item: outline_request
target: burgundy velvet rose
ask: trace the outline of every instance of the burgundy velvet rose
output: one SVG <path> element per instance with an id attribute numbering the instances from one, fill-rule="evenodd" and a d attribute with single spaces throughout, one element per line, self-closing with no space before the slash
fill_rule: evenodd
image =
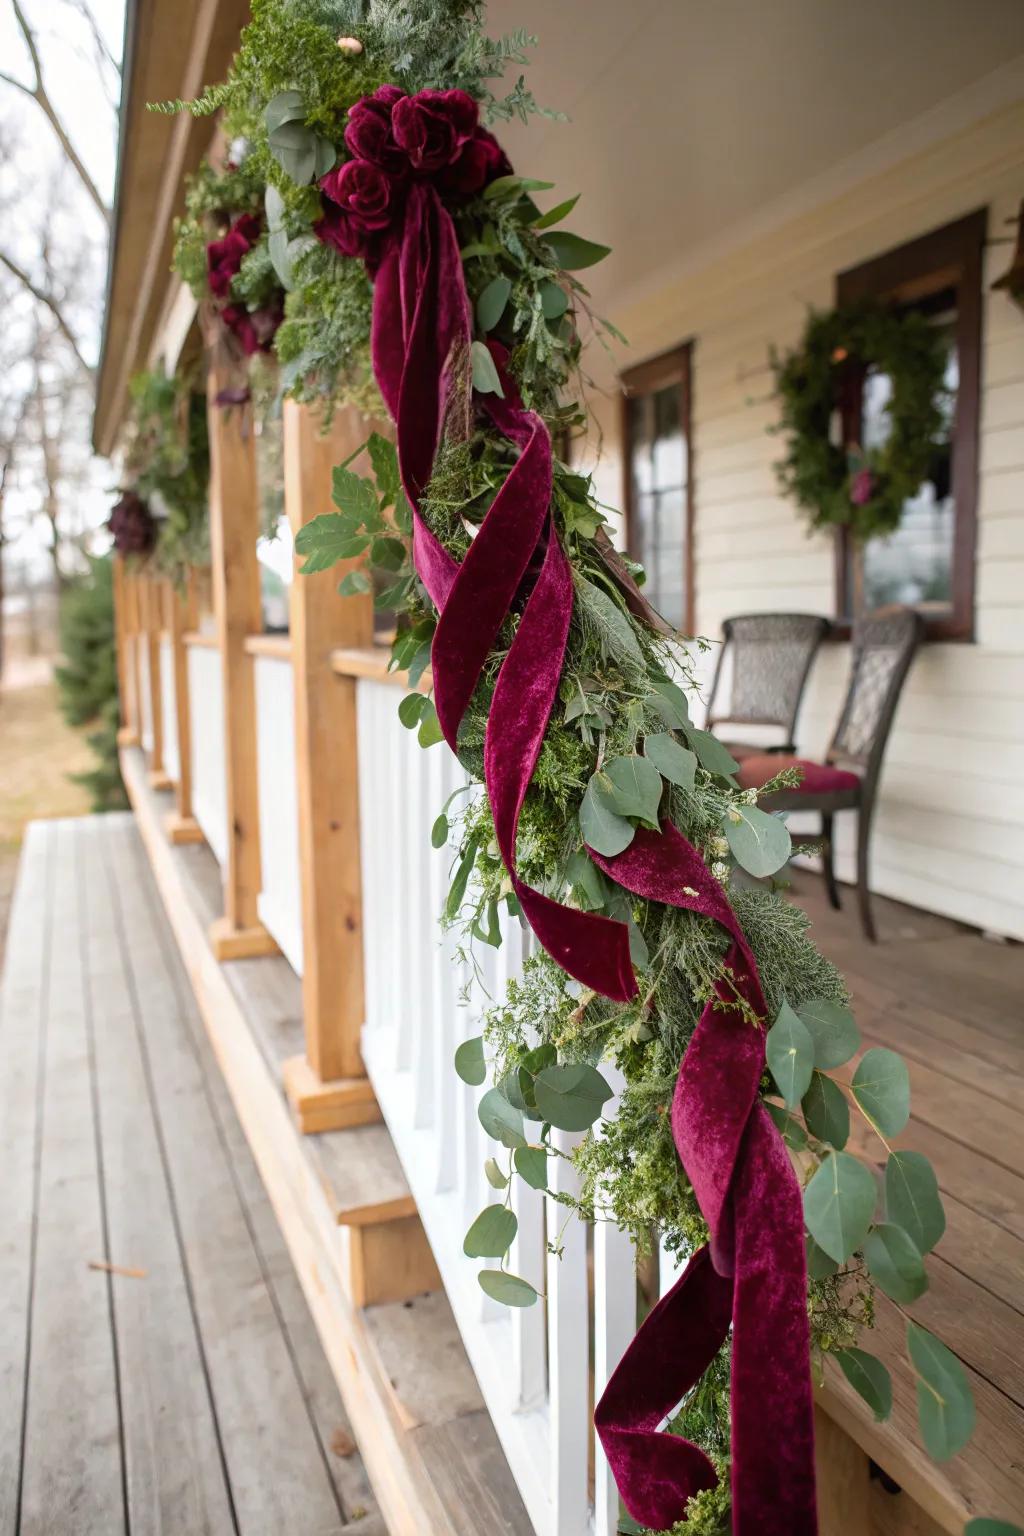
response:
<path id="1" fill-rule="evenodd" d="M 231 282 L 240 269 L 243 258 L 258 240 L 261 227 L 259 218 L 251 214 L 242 214 L 234 222 L 228 232 L 222 239 L 210 242 L 207 247 L 208 284 L 211 292 L 216 298 L 227 298 L 230 292 Z"/>
<path id="2" fill-rule="evenodd" d="M 346 145 L 354 157 L 368 161 L 394 175 L 403 174 L 407 169 L 407 158 L 403 150 L 396 144 L 392 128 L 392 108 L 406 93 L 394 85 L 386 84 L 381 86 L 371 95 L 354 104 L 350 110 L 344 136 Z"/>
<path id="3" fill-rule="evenodd" d="M 112 536 L 115 549 L 122 556 L 147 554 L 154 545 L 156 536 L 156 525 L 147 503 L 133 490 L 126 490 L 112 509 L 107 524 Z"/>
<path id="4" fill-rule="evenodd" d="M 512 165 L 496 138 L 484 128 L 478 128 L 474 136 L 465 145 L 457 160 L 440 175 L 438 183 L 442 190 L 464 196 L 472 195 L 500 176 L 512 174 Z"/>
<path id="5" fill-rule="evenodd" d="M 396 196 L 396 185 L 392 177 L 376 164 L 364 159 L 356 159 L 349 161 L 323 178 L 320 184 L 321 191 L 345 213 L 350 221 L 363 231 L 371 232 L 386 228 L 392 221 Z"/>
<path id="6" fill-rule="evenodd" d="M 412 97 L 402 96 L 393 103 L 391 125 L 395 142 L 406 154 L 413 169 L 430 175 L 452 165 L 459 157 L 465 145 L 473 138 L 478 122 L 478 106 L 467 93 L 460 90 L 438 91 L 424 90 Z"/>
<path id="7" fill-rule="evenodd" d="M 239 305 L 228 305 L 221 311 L 221 317 L 225 325 L 237 339 L 245 356 L 250 357 L 256 353 L 269 351 L 274 337 L 283 317 L 283 310 L 280 305 L 269 306 L 252 312 Z"/>
<path id="8" fill-rule="evenodd" d="M 858 506 L 864 506 L 871 500 L 874 489 L 873 475 L 870 469 L 865 468 L 856 472 L 852 478 L 850 490 L 850 498 L 853 505 Z"/>

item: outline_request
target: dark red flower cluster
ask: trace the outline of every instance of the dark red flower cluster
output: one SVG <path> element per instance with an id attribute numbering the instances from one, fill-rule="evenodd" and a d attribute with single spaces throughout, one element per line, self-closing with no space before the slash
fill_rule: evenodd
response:
<path id="1" fill-rule="evenodd" d="M 234 221 L 225 237 L 208 243 L 207 250 L 208 285 L 213 296 L 218 299 L 229 298 L 232 280 L 239 271 L 244 257 L 257 243 L 261 230 L 260 218 L 252 214 L 242 214 Z"/>
<path id="2" fill-rule="evenodd" d="M 242 214 L 234 221 L 225 237 L 207 244 L 208 287 L 214 298 L 222 301 L 230 298 L 231 284 L 245 256 L 258 242 L 262 227 L 259 217 L 253 214 Z M 269 351 L 275 334 L 283 318 L 283 304 L 279 301 L 255 311 L 249 311 L 242 305 L 226 303 L 221 311 L 221 317 L 226 327 L 236 338 L 247 357 L 259 351 Z"/>
<path id="3" fill-rule="evenodd" d="M 328 203 L 315 232 L 343 254 L 375 261 L 382 238 L 400 212 L 406 186 L 412 177 L 431 179 L 441 192 L 453 196 L 471 196 L 497 177 L 511 173 L 511 165 L 494 136 L 480 126 L 477 103 L 463 90 L 425 90 L 411 96 L 394 85 L 384 85 L 351 107 L 344 141 L 353 158 L 322 179 L 320 186 Z"/>
<path id="4" fill-rule="evenodd" d="M 147 504 L 134 490 L 125 490 L 112 509 L 107 524 L 113 538 L 115 550 L 123 556 L 147 554 L 153 547 L 156 537 L 156 524 Z"/>

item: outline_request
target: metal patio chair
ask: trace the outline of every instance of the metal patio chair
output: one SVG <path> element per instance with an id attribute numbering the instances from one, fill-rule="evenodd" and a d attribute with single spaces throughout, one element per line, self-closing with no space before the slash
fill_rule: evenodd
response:
<path id="1" fill-rule="evenodd" d="M 869 840 L 882 762 L 899 697 L 923 633 L 924 621 L 917 611 L 899 605 L 878 609 L 856 622 L 853 633 L 850 681 L 834 735 L 823 764 L 791 755 L 763 752 L 748 756 L 741 763 L 736 777 L 744 788 L 760 788 L 784 767 L 798 766 L 805 772 L 800 788 L 771 795 L 761 804 L 768 810 L 815 811 L 821 814 L 822 836 L 794 833 L 794 845 L 823 842 L 823 871 L 830 904 L 837 909 L 842 905 L 834 871 L 833 844 L 833 817 L 839 810 L 854 809 L 858 812 L 857 851 L 857 899 L 863 931 L 870 942 L 876 940 L 869 890 Z"/>
<path id="2" fill-rule="evenodd" d="M 718 656 L 710 697 L 707 724 L 737 758 L 756 753 L 795 752 L 795 726 L 800 704 L 814 656 L 831 627 L 829 619 L 819 615 L 796 613 L 765 613 L 734 616 L 723 621 L 723 643 Z M 765 725 L 777 726 L 784 732 L 782 741 L 769 747 L 730 740 L 718 727 L 722 726 Z M 728 698 L 723 700 L 726 655 L 732 658 L 732 675 Z"/>

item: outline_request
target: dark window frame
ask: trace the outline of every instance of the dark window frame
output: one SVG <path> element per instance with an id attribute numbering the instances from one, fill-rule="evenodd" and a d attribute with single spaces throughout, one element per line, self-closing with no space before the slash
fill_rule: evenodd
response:
<path id="1" fill-rule="evenodd" d="M 680 426 L 687 449 L 687 477 L 684 516 L 683 622 L 679 633 L 690 635 L 695 634 L 695 577 L 694 544 L 695 502 L 694 454 L 692 424 L 693 368 L 694 341 L 690 340 L 622 372 L 620 379 L 621 385 L 620 422 L 623 451 L 623 503 L 625 544 L 631 556 L 639 558 L 633 544 L 635 517 L 631 463 L 633 447 L 630 419 L 629 402 L 674 384 L 680 385 Z"/>
<path id="2" fill-rule="evenodd" d="M 956 294 L 956 339 L 959 379 L 953 430 L 953 466 L 952 487 L 955 509 L 951 580 L 950 611 L 938 616 L 922 609 L 926 639 L 968 641 L 974 639 L 975 579 L 983 312 L 983 259 L 988 220 L 988 208 L 982 208 L 838 275 L 835 282 L 836 303 L 841 306 L 867 298 L 909 303 L 952 289 Z M 848 530 L 840 528 L 836 535 L 835 587 L 836 637 L 849 637 L 852 615 L 844 613 L 856 551 Z M 844 431 L 848 442 L 860 438 L 860 401 L 844 409 Z"/>

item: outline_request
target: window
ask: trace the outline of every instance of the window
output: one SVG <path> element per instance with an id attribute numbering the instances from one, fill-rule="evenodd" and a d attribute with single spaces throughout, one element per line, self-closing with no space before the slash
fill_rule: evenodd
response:
<path id="1" fill-rule="evenodd" d="M 837 536 L 837 613 L 847 622 L 860 612 L 897 601 L 917 607 L 924 615 L 931 638 L 970 639 L 973 631 L 974 569 L 982 296 L 982 258 L 987 219 L 984 209 L 840 275 L 835 286 L 839 305 L 869 297 L 919 309 L 942 333 L 947 349 L 947 383 L 953 396 L 946 441 L 937 445 L 931 476 L 905 504 L 901 525 L 893 534 L 858 547 L 844 529 Z M 877 448 L 889 427 L 884 409 L 890 394 L 890 380 L 870 369 L 843 410 L 846 441 Z"/>
<path id="2" fill-rule="evenodd" d="M 623 432 L 625 475 L 626 542 L 630 555 L 644 566 L 648 578 L 643 592 L 654 607 L 677 629 L 690 633 L 693 622 L 693 578 L 692 555 L 693 484 L 690 448 L 691 370 L 692 344 L 687 344 L 624 373 Z"/>

